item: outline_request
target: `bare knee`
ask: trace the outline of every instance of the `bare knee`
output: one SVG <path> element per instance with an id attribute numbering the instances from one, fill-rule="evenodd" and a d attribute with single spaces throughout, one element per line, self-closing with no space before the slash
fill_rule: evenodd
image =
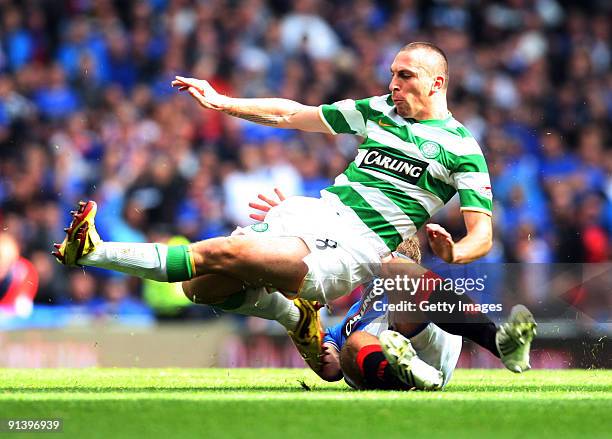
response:
<path id="1" fill-rule="evenodd" d="M 209 301 L 198 291 L 196 283 L 191 280 L 187 281 L 183 281 L 181 285 L 184 295 L 192 302 L 198 304 L 211 304 L 211 302 Z"/>
<path id="2" fill-rule="evenodd" d="M 181 283 L 182 291 L 186 298 L 195 303 L 195 297 L 193 294 L 190 281 L 184 281 Z"/>
<path id="3" fill-rule="evenodd" d="M 365 388 L 365 382 L 358 364 L 357 359 L 359 351 L 365 346 L 376 344 L 380 344 L 378 340 L 375 336 L 363 331 L 356 331 L 349 336 L 340 353 L 340 362 L 341 368 L 345 376 L 349 378 L 358 388 Z"/>

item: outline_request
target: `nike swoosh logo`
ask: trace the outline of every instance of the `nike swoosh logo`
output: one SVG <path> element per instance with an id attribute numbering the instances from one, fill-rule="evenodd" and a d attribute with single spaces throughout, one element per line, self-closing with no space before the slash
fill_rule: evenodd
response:
<path id="1" fill-rule="evenodd" d="M 382 119 L 379 119 L 378 122 L 379 126 L 384 127 L 396 127 L 395 125 L 391 124 L 389 124 L 382 122 Z"/>

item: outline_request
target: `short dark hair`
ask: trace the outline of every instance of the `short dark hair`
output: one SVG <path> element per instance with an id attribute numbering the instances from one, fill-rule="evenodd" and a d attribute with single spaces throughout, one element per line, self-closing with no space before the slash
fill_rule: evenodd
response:
<path id="1" fill-rule="evenodd" d="M 448 59 L 446 55 L 442 49 L 436 45 L 432 43 L 426 42 L 412 42 L 407 44 L 400 49 L 400 52 L 412 50 L 417 49 L 421 49 L 428 50 L 434 53 L 438 56 L 443 74 L 445 78 L 445 83 L 444 88 L 446 88 L 448 84 L 449 75 L 448 66 Z"/>

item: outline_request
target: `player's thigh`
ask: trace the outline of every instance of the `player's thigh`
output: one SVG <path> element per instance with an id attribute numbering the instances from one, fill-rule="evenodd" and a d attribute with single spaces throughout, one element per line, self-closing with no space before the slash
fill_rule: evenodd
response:
<path id="1" fill-rule="evenodd" d="M 370 345 L 381 345 L 377 337 L 364 331 L 356 331 L 349 336 L 341 350 L 340 355 L 340 366 L 345 377 L 350 384 L 359 389 L 366 389 L 366 384 L 358 365 L 357 360 L 359 351 L 364 347 Z"/>
<path id="2" fill-rule="evenodd" d="M 196 273 L 201 274 L 215 273 L 227 275 L 242 280 L 250 286 L 271 286 L 281 290 L 297 291 L 309 268 L 302 260 L 309 254 L 309 250 L 303 240 L 296 237 L 249 235 L 243 235 L 202 241 L 191 245 L 196 267 Z"/>
<path id="3" fill-rule="evenodd" d="M 232 295 L 243 290 L 244 286 L 244 282 L 238 279 L 219 274 L 206 274 L 182 283 L 183 292 L 188 299 L 195 303 L 202 304 L 216 304 L 223 301 Z"/>
<path id="4" fill-rule="evenodd" d="M 394 311 L 389 313 L 389 317 L 390 327 L 394 330 L 402 334 L 413 334 L 422 328 L 427 319 L 423 316 L 421 312 L 417 310 L 416 312 L 408 311 Z"/>

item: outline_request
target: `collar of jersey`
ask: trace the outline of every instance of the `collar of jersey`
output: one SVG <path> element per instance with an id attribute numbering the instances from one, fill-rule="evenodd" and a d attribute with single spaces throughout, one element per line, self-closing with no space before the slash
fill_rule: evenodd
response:
<path id="1" fill-rule="evenodd" d="M 448 123 L 452 118 L 453 117 L 451 113 L 449 112 L 447 118 L 443 119 L 433 119 L 419 120 L 412 118 L 405 118 L 406 121 L 413 123 L 417 123 L 426 125 L 431 126 L 437 126 L 442 127 L 447 125 Z"/>

